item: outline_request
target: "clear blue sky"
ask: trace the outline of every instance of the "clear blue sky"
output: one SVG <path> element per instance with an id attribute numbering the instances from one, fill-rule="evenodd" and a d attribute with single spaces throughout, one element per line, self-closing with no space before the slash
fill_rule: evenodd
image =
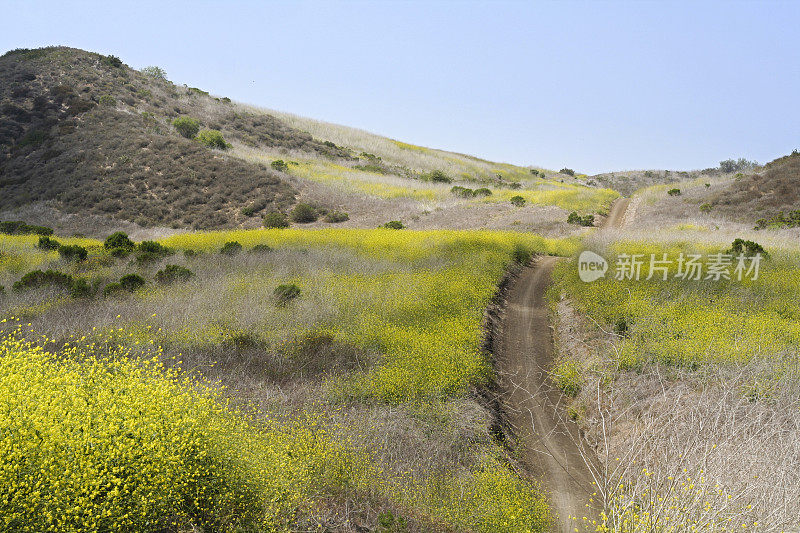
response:
<path id="1" fill-rule="evenodd" d="M 496 160 L 555 168 L 566 166 L 585 172 L 643 168 L 687 169 L 714 166 L 723 158 L 741 156 L 765 162 L 800 147 L 800 2 L 505 2 L 202 2 L 45 2 L 0 2 L 3 19 L 0 50 L 60 44 L 116 55 L 135 68 L 151 65 L 163 66 L 170 79 L 242 101 L 361 128 L 409 142 L 468 153 Z"/>

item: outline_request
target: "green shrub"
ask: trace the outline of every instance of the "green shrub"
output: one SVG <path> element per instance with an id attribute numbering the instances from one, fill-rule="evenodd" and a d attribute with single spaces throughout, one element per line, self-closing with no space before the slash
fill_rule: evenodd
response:
<path id="1" fill-rule="evenodd" d="M 672 196 L 676 196 L 681 195 L 681 193 L 680 189 L 676 188 L 674 188 L 667 191 L 668 195 Z"/>
<path id="2" fill-rule="evenodd" d="M 88 255 L 88 251 L 83 247 L 79 245 L 62 245 L 58 247 L 58 252 L 63 259 L 73 261 L 82 261 L 86 259 Z"/>
<path id="3" fill-rule="evenodd" d="M 193 277 L 194 273 L 186 267 L 171 264 L 165 266 L 165 268 L 157 272 L 155 277 L 157 282 L 164 284 L 172 283 L 178 281 L 186 281 Z"/>
<path id="4" fill-rule="evenodd" d="M 332 223 L 339 223 L 344 222 L 349 220 L 349 216 L 346 212 L 333 211 L 326 214 L 325 219 L 324 217 L 325 222 Z"/>
<path id="5" fill-rule="evenodd" d="M 290 226 L 289 222 L 286 214 L 276 211 L 272 211 L 263 217 L 263 221 L 264 227 L 269 228 L 285 228 Z"/>
<path id="6" fill-rule="evenodd" d="M 570 176 L 574 176 L 575 175 L 575 171 L 572 169 L 568 168 L 564 167 L 566 168 L 562 168 L 559 172 L 562 174 L 565 174 Z"/>
<path id="7" fill-rule="evenodd" d="M 74 298 L 89 298 L 92 294 L 92 289 L 88 282 L 85 278 L 78 278 L 74 280 L 69 289 L 70 296 Z"/>
<path id="8" fill-rule="evenodd" d="M 70 289 L 74 281 L 73 276 L 58 271 L 50 270 L 45 271 L 39 270 L 35 270 L 25 274 L 20 280 L 14 283 L 13 287 L 15 291 L 36 288 L 49 285 L 55 285 L 66 289 Z"/>
<path id="9" fill-rule="evenodd" d="M 390 229 L 395 229 L 399 230 L 405 228 L 404 224 L 400 221 L 393 220 L 386 223 L 382 225 L 383 228 Z"/>
<path id="10" fill-rule="evenodd" d="M 130 251 L 134 249 L 135 245 L 132 240 L 128 237 L 126 233 L 119 231 L 108 236 L 104 243 L 104 247 L 109 250 L 118 249 L 122 249 Z"/>
<path id="11" fill-rule="evenodd" d="M 35 225 L 30 225 L 22 221 L 2 221 L 0 224 L 0 233 L 13 235 L 18 234 L 16 235 L 33 234 L 43 236 L 49 236 L 53 234 L 53 229 L 48 227 Z"/>
<path id="12" fill-rule="evenodd" d="M 453 186 L 450 192 L 455 196 L 463 198 L 471 198 L 475 196 L 475 192 L 473 189 L 460 186 Z"/>
<path id="13" fill-rule="evenodd" d="M 594 214 L 589 214 L 581 216 L 577 212 L 573 212 L 569 214 L 567 221 L 568 223 L 588 227 L 594 225 Z"/>
<path id="14" fill-rule="evenodd" d="M 254 216 L 256 211 L 255 207 L 251 205 L 252 206 L 247 206 L 241 209 L 241 213 L 245 216 L 250 217 Z"/>
<path id="15" fill-rule="evenodd" d="M 172 123 L 181 136 L 189 139 L 193 139 L 198 134 L 200 127 L 199 121 L 187 116 L 175 118 Z"/>
<path id="16" fill-rule="evenodd" d="M 147 253 L 163 255 L 170 255 L 174 253 L 171 249 L 164 246 L 158 242 L 154 241 L 141 241 L 137 246 L 138 251 Z"/>
<path id="17" fill-rule="evenodd" d="M 257 244 L 250 249 L 250 253 L 267 253 L 272 251 L 271 247 L 265 244 Z"/>
<path id="18" fill-rule="evenodd" d="M 699 210 L 704 213 L 708 213 L 712 211 L 712 205 L 709 203 L 704 203 L 699 206 Z"/>
<path id="19" fill-rule="evenodd" d="M 304 203 L 299 203 L 292 209 L 290 216 L 292 221 L 300 223 L 308 223 L 316 221 L 318 219 L 318 215 L 315 209 L 311 205 Z"/>
<path id="20" fill-rule="evenodd" d="M 37 245 L 37 247 L 43 250 L 56 250 L 62 245 L 58 241 L 47 236 L 40 236 Z"/>
<path id="21" fill-rule="evenodd" d="M 125 290 L 131 292 L 137 290 L 145 285 L 145 281 L 143 277 L 137 274 L 126 274 L 120 278 L 119 285 Z"/>
<path id="22" fill-rule="evenodd" d="M 149 66 L 141 69 L 141 73 L 149 77 L 157 80 L 166 81 L 167 79 L 167 74 L 165 70 L 157 66 Z"/>
<path id="23" fill-rule="evenodd" d="M 153 241 L 143 241 L 137 245 L 137 251 L 136 260 L 141 263 L 150 262 L 174 254 L 173 250 L 164 246 L 157 242 Z"/>
<path id="24" fill-rule="evenodd" d="M 113 96 L 109 95 L 102 95 L 99 99 L 99 104 L 103 106 L 112 107 L 116 106 L 117 103 L 115 98 Z"/>
<path id="25" fill-rule="evenodd" d="M 753 241 L 736 238 L 733 242 L 731 248 L 726 252 L 735 255 L 742 255 L 750 257 L 759 254 L 765 257 L 769 255 L 761 245 Z"/>
<path id="26" fill-rule="evenodd" d="M 224 244 L 220 250 L 221 254 L 230 256 L 238 254 L 242 250 L 242 246 L 239 242 L 235 241 L 229 241 Z"/>
<path id="27" fill-rule="evenodd" d="M 525 205 L 525 201 L 524 197 L 517 195 L 516 195 L 512 197 L 511 196 L 510 201 L 514 206 L 521 207 Z"/>
<path id="28" fill-rule="evenodd" d="M 271 165 L 271 168 L 277 171 L 286 172 L 288 169 L 288 164 L 282 160 L 278 159 L 271 162 L 270 167 Z"/>
<path id="29" fill-rule="evenodd" d="M 274 295 L 279 306 L 283 306 L 300 295 L 301 291 L 297 285 L 293 284 L 282 284 L 274 289 Z"/>
<path id="30" fill-rule="evenodd" d="M 225 150 L 229 148 L 230 146 L 224 139 L 220 131 L 216 130 L 203 130 L 198 133 L 196 139 L 205 146 L 216 149 Z"/>
<path id="31" fill-rule="evenodd" d="M 113 248 L 109 250 L 109 254 L 114 257 L 121 258 L 127 257 L 131 253 L 131 249 L 116 247 L 118 248 Z"/>
<path id="32" fill-rule="evenodd" d="M 101 63 L 114 68 L 120 68 L 123 64 L 120 58 L 116 56 L 112 55 L 108 55 L 101 58 Z"/>
<path id="33" fill-rule="evenodd" d="M 474 194 L 476 197 L 479 196 L 487 197 L 492 195 L 492 191 L 488 188 L 482 187 L 484 188 L 479 188 L 474 190 Z"/>
<path id="34" fill-rule="evenodd" d="M 103 296 L 106 297 L 123 292 L 125 292 L 121 284 L 117 282 L 113 282 L 106 285 L 103 289 Z"/>
<path id="35" fill-rule="evenodd" d="M 448 176 L 441 170 L 435 170 L 427 174 L 423 175 L 423 180 L 428 181 L 440 183 L 451 183 L 452 179 Z"/>

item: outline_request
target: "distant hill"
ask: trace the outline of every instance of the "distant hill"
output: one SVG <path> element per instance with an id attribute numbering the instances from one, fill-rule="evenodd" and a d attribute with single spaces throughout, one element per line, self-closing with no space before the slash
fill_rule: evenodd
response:
<path id="1" fill-rule="evenodd" d="M 68 48 L 11 51 L 0 59 L 0 209 L 48 200 L 67 213 L 98 214 L 147 225 L 180 226 L 206 228 L 233 225 L 243 205 L 254 205 L 260 210 L 285 207 L 295 202 L 296 190 L 264 165 L 257 165 L 210 150 L 169 130 L 169 120 L 215 103 L 212 109 L 194 115 L 203 115 L 202 127 L 217 129 L 232 140 L 251 134 L 254 142 L 329 153 L 330 148 L 270 117 L 239 115 L 207 97 L 195 98 L 192 91 L 135 71 L 114 58 Z"/>
<path id="2" fill-rule="evenodd" d="M 800 152 L 796 151 L 791 154 L 777 159 L 765 165 L 756 173 L 745 173 L 738 175 L 727 188 L 715 194 L 711 201 L 716 210 L 739 220 L 751 222 L 761 218 L 771 218 L 781 211 L 800 210 Z"/>
<path id="3" fill-rule="evenodd" d="M 0 216 L 33 217 L 28 221 L 46 225 L 68 213 L 75 228 L 77 217 L 88 226 L 113 227 L 133 223 L 141 227 L 198 229 L 259 226 L 262 216 L 273 210 L 287 212 L 298 202 L 311 203 L 320 215 L 318 226 L 327 212 L 349 212 L 348 226 L 373 227 L 397 218 L 411 227 L 503 228 L 551 232 L 576 231 L 565 223 L 569 210 L 602 212 L 617 194 L 571 174 L 489 161 L 472 156 L 418 146 L 355 129 L 237 103 L 193 87 L 174 85 L 157 66 L 136 71 L 115 57 L 64 47 L 13 50 L 0 57 Z M 197 125 L 180 131 L 173 123 L 177 118 Z M 509 200 L 518 195 L 525 199 L 524 210 Z M 211 147 L 197 141 L 213 132 Z M 333 220 L 348 220 L 337 213 Z"/>

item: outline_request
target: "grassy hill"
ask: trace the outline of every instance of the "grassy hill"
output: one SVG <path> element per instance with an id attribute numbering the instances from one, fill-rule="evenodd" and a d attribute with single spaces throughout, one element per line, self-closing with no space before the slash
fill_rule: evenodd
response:
<path id="1" fill-rule="evenodd" d="M 198 228 L 259 227 L 265 214 L 276 210 L 287 214 L 298 201 L 311 204 L 321 219 L 331 210 L 349 214 L 349 226 L 374 227 L 394 218 L 411 227 L 483 227 L 540 229 L 572 210 L 603 212 L 617 193 L 588 185 L 568 174 L 487 161 L 470 156 L 421 147 L 352 129 L 240 104 L 193 87 L 174 85 L 158 67 L 134 71 L 117 58 L 64 47 L 54 47 L 32 50 L 13 50 L 0 59 L 0 212 L 44 224 L 57 224 L 58 213 L 132 223 L 145 227 Z M 176 118 L 188 127 L 176 127 Z M 550 207 L 545 221 L 540 214 Z"/>
<path id="2" fill-rule="evenodd" d="M 800 209 L 800 152 L 796 151 L 789 155 L 781 157 L 767 164 L 757 172 L 739 174 L 726 190 L 722 191 L 712 199 L 711 204 L 722 212 L 742 221 L 754 222 L 759 219 L 771 220 L 782 211 L 787 212 Z M 779 226 L 781 221 L 775 221 Z"/>

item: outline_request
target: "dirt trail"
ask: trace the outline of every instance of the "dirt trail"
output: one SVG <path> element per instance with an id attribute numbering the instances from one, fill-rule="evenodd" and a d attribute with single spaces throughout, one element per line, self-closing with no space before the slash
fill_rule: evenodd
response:
<path id="1" fill-rule="evenodd" d="M 528 473 L 535 479 L 540 480 L 550 495 L 550 503 L 556 519 L 554 531 L 570 532 L 583 521 L 582 517 L 595 514 L 587 505 L 593 490 L 593 478 L 579 447 L 580 437 L 577 425 L 567 419 L 563 403 L 565 398 L 549 379 L 548 373 L 552 367 L 554 348 L 545 293 L 550 284 L 551 272 L 559 258 L 542 256 L 533 266 L 523 270 L 510 289 L 497 353 L 502 387 L 506 393 L 507 416 L 519 441 L 519 449 L 521 460 Z M 615 201 L 604 227 L 620 227 L 623 223 L 629 199 Z"/>
<path id="2" fill-rule="evenodd" d="M 618 228 L 623 226 L 625 221 L 625 215 L 630 202 L 630 198 L 619 198 L 612 205 L 609 215 L 605 221 L 602 227 L 613 228 Z"/>

